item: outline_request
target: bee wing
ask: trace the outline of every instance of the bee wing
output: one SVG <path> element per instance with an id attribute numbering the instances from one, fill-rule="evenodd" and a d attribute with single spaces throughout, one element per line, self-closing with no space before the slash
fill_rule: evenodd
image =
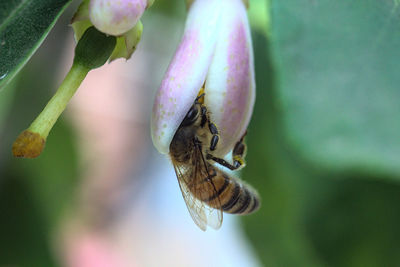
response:
<path id="1" fill-rule="evenodd" d="M 185 179 L 186 171 L 182 171 L 182 169 L 175 165 L 174 164 L 174 168 L 178 179 L 177 178 L 180 188 L 181 192 L 189 212 L 193 220 L 198 226 L 201 230 L 205 231 L 207 227 L 207 217 L 205 213 L 203 208 L 204 204 L 200 201 L 195 198 L 190 191 L 187 186 L 187 179 Z"/>
<path id="2" fill-rule="evenodd" d="M 188 185 L 190 181 L 198 181 L 198 178 L 204 181 L 205 177 L 194 177 L 190 177 L 190 175 L 200 175 L 204 173 L 197 168 L 205 168 L 205 164 L 204 166 L 199 165 L 195 167 L 194 173 L 186 170 L 180 166 L 174 164 L 174 168 L 177 176 L 179 185 L 184 199 L 187 207 L 191 216 L 193 220 L 198 226 L 201 230 L 205 231 L 208 225 L 215 229 L 219 229 L 222 224 L 223 217 L 222 216 L 222 209 L 215 209 L 207 205 L 202 201 L 196 198 L 189 189 Z M 201 184 L 196 185 L 196 190 L 200 190 L 200 192 L 205 192 L 206 188 L 202 188 Z M 200 164 L 204 164 L 200 160 L 199 161 Z"/>
<path id="3" fill-rule="evenodd" d="M 220 207 L 222 206 L 215 186 L 212 179 L 202 152 L 200 147 L 196 148 L 194 153 L 197 158 L 194 175 L 195 175 L 194 180 L 197 182 L 193 190 L 196 190 L 195 196 L 201 196 L 207 198 L 213 196 L 217 196 L 217 197 L 209 201 L 210 206 L 202 201 L 195 198 L 202 206 L 205 213 L 207 217 L 207 224 L 216 230 L 220 228 L 222 224 L 223 218 L 222 208 L 216 209 L 211 206 Z M 204 181 L 209 178 L 208 182 Z"/>

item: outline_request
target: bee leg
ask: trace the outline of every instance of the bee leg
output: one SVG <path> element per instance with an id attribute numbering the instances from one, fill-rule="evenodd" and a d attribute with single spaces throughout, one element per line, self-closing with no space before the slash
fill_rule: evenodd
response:
<path id="1" fill-rule="evenodd" d="M 210 154 L 207 154 L 206 157 L 208 160 L 212 160 L 221 165 L 231 170 L 237 170 L 245 166 L 245 162 L 244 159 L 246 152 L 246 146 L 244 142 L 245 133 L 240 140 L 236 143 L 232 152 L 232 154 L 233 164 L 231 164 L 225 160 L 220 158 L 218 158 Z"/>
<path id="2" fill-rule="evenodd" d="M 207 112 L 207 108 L 203 105 L 201 107 L 201 122 L 200 126 L 203 128 L 208 120 Z"/>
<path id="3" fill-rule="evenodd" d="M 215 124 L 209 121 L 208 125 L 211 133 L 213 135 L 211 139 L 210 146 L 210 151 L 214 151 L 216 148 L 217 144 L 219 140 L 219 135 L 218 130 Z"/>
<path id="4" fill-rule="evenodd" d="M 235 170 L 238 168 L 236 167 L 225 160 L 221 158 L 218 158 L 210 154 L 207 154 L 206 157 L 207 160 L 211 160 L 210 159 L 223 166 L 231 170 Z"/>
<path id="5" fill-rule="evenodd" d="M 246 132 L 238 142 L 236 143 L 232 152 L 233 162 L 233 166 L 237 167 L 235 168 L 237 169 L 245 166 L 244 156 L 245 158 L 247 148 L 244 142 L 244 138 L 247 132 Z"/>
<path id="6" fill-rule="evenodd" d="M 201 115 L 201 121 L 200 125 L 202 128 L 205 127 L 206 123 L 208 124 L 209 131 L 211 132 L 212 136 L 210 143 L 210 151 L 214 151 L 216 148 L 217 144 L 219 140 L 219 133 L 217 128 L 215 124 L 210 121 L 209 115 L 207 111 L 207 109 L 205 105 L 201 105 L 201 112 L 200 117 Z"/>

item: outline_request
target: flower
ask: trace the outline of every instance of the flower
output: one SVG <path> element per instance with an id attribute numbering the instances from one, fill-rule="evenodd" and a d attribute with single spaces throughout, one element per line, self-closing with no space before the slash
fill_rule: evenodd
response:
<path id="1" fill-rule="evenodd" d="M 176 131 L 195 99 L 204 84 L 205 98 L 204 103 L 210 112 L 211 119 L 217 126 L 221 137 L 214 155 L 224 157 L 245 132 L 252 114 L 255 98 L 255 83 L 252 44 L 249 25 L 245 5 L 242 0 L 196 0 L 191 3 L 182 40 L 167 71 L 156 96 L 153 108 L 151 128 L 153 143 L 160 153 L 165 154 L 169 152 L 169 145 Z"/>
<path id="2" fill-rule="evenodd" d="M 120 58 L 130 59 L 130 58 L 141 38 L 143 27 L 140 19 L 146 9 L 152 5 L 155 0 L 121 0 L 117 1 L 111 0 L 83 0 L 81 4 L 71 20 L 71 24 L 74 30 L 75 39 L 78 41 L 86 30 L 93 25 L 101 32 L 117 37 L 117 44 L 115 49 L 110 57 L 110 61 Z"/>
<path id="3" fill-rule="evenodd" d="M 118 1 L 112 0 L 91 0 L 89 6 L 89 16 L 91 21 L 96 28 L 101 31 L 108 34 L 117 36 L 123 34 L 133 28 L 139 20 L 148 5 L 147 0 L 122 0 Z"/>

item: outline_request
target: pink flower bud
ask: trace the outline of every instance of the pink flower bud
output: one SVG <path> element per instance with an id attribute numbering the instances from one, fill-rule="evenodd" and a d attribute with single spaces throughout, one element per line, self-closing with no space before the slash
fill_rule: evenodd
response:
<path id="1" fill-rule="evenodd" d="M 251 118 L 255 97 L 254 69 L 251 36 L 245 6 L 241 0 L 194 0 L 190 7 L 183 38 L 167 71 L 157 94 L 153 108 L 152 123 L 152 136 L 155 147 L 162 153 L 168 153 L 170 143 L 176 131 L 195 99 L 201 87 L 205 84 L 205 104 L 211 114 L 211 119 L 218 127 L 220 134 L 220 141 L 214 154 L 221 157 L 228 153 L 244 133 Z"/>
<path id="2" fill-rule="evenodd" d="M 142 15 L 148 4 L 148 0 L 91 0 L 89 7 L 89 16 L 91 21 L 96 28 L 101 31 L 108 34 L 117 36 L 123 34 L 128 31 L 135 26 L 138 21 Z"/>

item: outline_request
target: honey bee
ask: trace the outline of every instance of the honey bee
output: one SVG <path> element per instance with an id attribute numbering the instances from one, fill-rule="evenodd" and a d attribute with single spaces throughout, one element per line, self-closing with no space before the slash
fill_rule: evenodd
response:
<path id="1" fill-rule="evenodd" d="M 214 157 L 212 153 L 217 147 L 219 136 L 216 125 L 210 121 L 210 117 L 206 107 L 203 103 L 204 92 L 198 96 L 176 132 L 170 145 L 170 155 L 178 180 L 179 185 L 184 199 L 190 214 L 196 224 L 205 232 L 208 225 L 215 229 L 219 229 L 222 223 L 223 217 L 222 212 L 242 215 L 251 213 L 255 211 L 259 208 L 260 203 L 258 194 L 253 188 L 237 178 L 231 176 L 212 165 L 216 163 L 235 171 L 244 166 L 244 158 L 246 151 L 246 147 L 243 141 L 244 136 L 237 142 L 232 151 L 232 164 L 221 158 Z"/>

